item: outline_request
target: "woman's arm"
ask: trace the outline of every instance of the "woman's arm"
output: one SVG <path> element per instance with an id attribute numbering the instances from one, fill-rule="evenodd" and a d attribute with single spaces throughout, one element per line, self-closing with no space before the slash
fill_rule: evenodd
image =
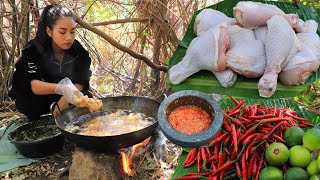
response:
<path id="1" fill-rule="evenodd" d="M 55 90 L 57 86 L 57 84 L 53 83 L 44 82 L 39 80 L 33 79 L 35 80 L 31 80 L 31 89 L 34 94 L 38 95 L 42 95 L 55 94 Z"/>
<path id="2" fill-rule="evenodd" d="M 33 93 L 37 95 L 42 95 L 55 94 L 55 90 L 57 86 L 57 84 L 53 83 L 44 82 L 39 80 L 32 80 L 31 83 L 31 88 Z M 80 91 L 84 90 L 83 89 L 83 85 L 78 84 L 74 84 L 76 88 Z"/>

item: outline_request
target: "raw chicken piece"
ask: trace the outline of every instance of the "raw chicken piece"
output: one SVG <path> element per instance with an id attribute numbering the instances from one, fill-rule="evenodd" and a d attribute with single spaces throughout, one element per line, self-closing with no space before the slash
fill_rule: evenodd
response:
<path id="1" fill-rule="evenodd" d="M 211 9 L 204 9 L 197 15 L 194 24 L 194 31 L 197 36 L 198 36 L 203 33 L 209 29 L 214 27 L 224 22 L 228 24 L 235 24 L 236 22 L 235 18 L 231 18 L 227 16 L 223 13 L 219 11 Z"/>
<path id="2" fill-rule="evenodd" d="M 237 25 L 231 25 L 227 27 L 229 39 L 229 44 L 228 49 L 232 48 L 236 43 L 241 42 L 245 42 L 253 40 L 255 40 L 255 36 L 252 30 L 250 29 L 246 29 L 241 27 Z"/>
<path id="3" fill-rule="evenodd" d="M 263 42 L 260 40 L 256 40 L 254 33 L 251 29 L 246 29 L 241 27 L 237 25 L 228 26 L 229 43 L 228 50 L 226 54 L 227 58 L 227 67 L 228 67 L 239 74 L 249 78 L 255 78 L 260 76 L 263 74 L 266 62 L 265 50 Z"/>
<path id="4" fill-rule="evenodd" d="M 233 86 L 235 82 L 237 79 L 237 74 L 232 71 L 232 70 L 228 68 L 222 71 L 218 72 L 213 71 L 213 73 L 216 77 L 221 85 L 224 87 L 229 87 Z"/>
<path id="5" fill-rule="evenodd" d="M 298 32 L 297 37 L 302 43 L 307 45 L 313 52 L 316 56 L 319 62 L 320 62 L 320 39 L 318 33 L 317 35 L 317 30 L 318 26 L 317 22 L 313 20 L 309 20 L 304 23 L 304 27 L 306 27 L 306 32 L 304 33 L 299 33 Z"/>
<path id="6" fill-rule="evenodd" d="M 298 20 L 298 25 L 295 29 L 295 31 L 299 33 L 306 32 L 307 30 L 307 29 L 304 24 L 305 22 L 301 19 Z"/>
<path id="7" fill-rule="evenodd" d="M 295 55 L 290 61 L 283 69 L 280 73 L 279 76 L 279 80 L 282 84 L 287 85 L 295 85 L 304 84 L 306 81 L 319 67 L 320 62 L 317 59 L 317 58 L 309 47 L 303 44 L 302 45 L 302 50 Z"/>
<path id="8" fill-rule="evenodd" d="M 296 36 L 294 31 L 290 25 L 283 16 L 275 15 L 267 22 L 268 29 L 267 34 L 265 41 L 265 45 L 267 61 L 264 74 L 260 79 L 258 85 L 259 95 L 262 97 L 271 97 L 274 93 L 276 89 L 277 85 L 277 81 L 278 75 L 283 68 L 284 68 L 297 52 L 301 50 L 300 44 Z"/>
<path id="9" fill-rule="evenodd" d="M 265 42 L 265 39 L 267 32 L 268 29 L 267 26 L 263 26 L 259 27 L 253 30 L 256 38 L 258 40 L 263 40 L 261 41 Z"/>
<path id="10" fill-rule="evenodd" d="M 194 39 L 192 41 L 186 52 L 186 54 L 181 61 L 177 64 L 171 67 L 169 71 L 169 78 L 172 84 L 178 84 L 185 80 L 191 75 L 201 70 L 208 70 L 212 72 L 223 71 L 226 67 L 226 58 L 225 54 L 228 43 L 228 39 L 227 32 L 226 23 L 222 23 L 222 24 L 210 29 Z"/>
<path id="11" fill-rule="evenodd" d="M 252 41 L 243 42 L 239 42 L 234 45 L 230 50 L 228 50 L 226 54 L 227 58 L 227 67 L 228 67 L 237 73 L 249 78 L 256 78 L 261 76 L 264 72 L 266 63 L 266 59 L 265 48 L 263 42 L 260 40 L 250 40 Z"/>
<path id="12" fill-rule="evenodd" d="M 259 3 L 261 2 L 242 1 L 237 3 L 237 4 L 233 9 L 233 13 L 238 23 L 247 28 L 255 29 L 256 28 L 267 24 L 266 22 L 274 15 L 280 15 L 284 17 L 290 24 L 293 28 L 294 28 L 298 26 L 298 16 L 295 14 L 286 14 L 280 9 L 274 5 Z"/>

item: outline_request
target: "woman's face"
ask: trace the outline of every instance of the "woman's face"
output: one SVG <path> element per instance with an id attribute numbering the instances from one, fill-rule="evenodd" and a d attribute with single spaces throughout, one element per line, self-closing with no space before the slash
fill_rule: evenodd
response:
<path id="1" fill-rule="evenodd" d="M 58 19 L 53 27 L 52 31 L 48 26 L 46 29 L 48 34 L 52 39 L 52 45 L 54 50 L 59 51 L 66 50 L 70 48 L 73 43 L 75 39 L 76 23 L 73 19 L 72 17 L 63 17 L 59 19 Z"/>

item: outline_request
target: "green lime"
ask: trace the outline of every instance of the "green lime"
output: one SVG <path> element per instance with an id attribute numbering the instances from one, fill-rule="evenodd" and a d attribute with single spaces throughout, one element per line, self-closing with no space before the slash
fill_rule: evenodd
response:
<path id="1" fill-rule="evenodd" d="M 259 178 L 259 180 L 282 180 L 283 178 L 283 174 L 281 170 L 276 167 L 272 166 L 268 166 L 268 167 L 263 168 L 260 173 Z"/>
<path id="2" fill-rule="evenodd" d="M 320 174 L 316 174 L 316 175 L 311 176 L 309 180 L 320 180 Z"/>
<path id="3" fill-rule="evenodd" d="M 308 165 L 306 171 L 307 169 L 307 171 L 310 177 L 311 176 L 312 176 L 320 172 L 318 167 L 317 160 L 312 160 Z"/>
<path id="4" fill-rule="evenodd" d="M 307 172 L 303 169 L 299 167 L 292 167 L 288 169 L 287 170 L 284 175 L 284 180 L 308 180 L 309 177 Z"/>
<path id="5" fill-rule="evenodd" d="M 314 151 L 320 149 L 320 129 L 314 128 L 312 128 L 308 130 L 304 133 L 302 140 L 303 140 L 303 145 L 308 149 L 312 151 Z"/>
<path id="6" fill-rule="evenodd" d="M 287 161 L 289 158 L 289 149 L 283 143 L 277 142 L 273 142 L 275 143 L 270 144 L 266 150 L 265 154 L 266 160 L 270 165 L 276 166 L 280 166 L 287 162 Z"/>
<path id="7" fill-rule="evenodd" d="M 294 126 L 289 128 L 285 131 L 283 138 L 286 142 L 286 144 L 289 148 L 290 147 L 297 145 L 302 145 L 302 138 L 304 134 L 304 132 L 300 127 Z"/>
<path id="8" fill-rule="evenodd" d="M 305 147 L 298 145 L 291 147 L 289 151 L 289 162 L 291 166 L 298 167 L 306 167 L 309 163 L 311 159 L 311 153 Z"/>

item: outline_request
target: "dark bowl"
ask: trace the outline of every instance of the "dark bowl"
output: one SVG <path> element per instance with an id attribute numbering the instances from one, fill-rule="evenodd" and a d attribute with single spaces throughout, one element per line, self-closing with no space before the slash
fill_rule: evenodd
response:
<path id="1" fill-rule="evenodd" d="M 61 149 L 64 143 L 64 138 L 61 132 L 55 124 L 54 118 L 49 118 L 43 119 L 36 121 L 27 123 L 17 128 L 8 134 L 8 140 L 13 144 L 14 144 L 18 151 L 20 153 L 26 157 L 31 158 L 42 158 L 50 155 L 56 152 Z"/>
<path id="2" fill-rule="evenodd" d="M 158 121 L 160 128 L 166 137 L 172 142 L 177 145 L 184 147 L 198 147 L 207 144 L 211 140 L 212 140 L 215 135 L 220 129 L 222 125 L 223 119 L 223 115 L 219 103 L 207 94 L 197 91 L 190 90 L 187 90 L 174 93 L 164 100 L 160 105 L 158 112 Z M 182 106 L 186 106 L 188 105 L 192 105 L 200 108 L 204 110 L 209 114 L 212 115 L 212 122 L 210 126 L 205 130 L 199 133 L 193 134 L 188 134 L 180 132 L 174 129 L 168 122 L 168 117 L 175 108 Z"/>

